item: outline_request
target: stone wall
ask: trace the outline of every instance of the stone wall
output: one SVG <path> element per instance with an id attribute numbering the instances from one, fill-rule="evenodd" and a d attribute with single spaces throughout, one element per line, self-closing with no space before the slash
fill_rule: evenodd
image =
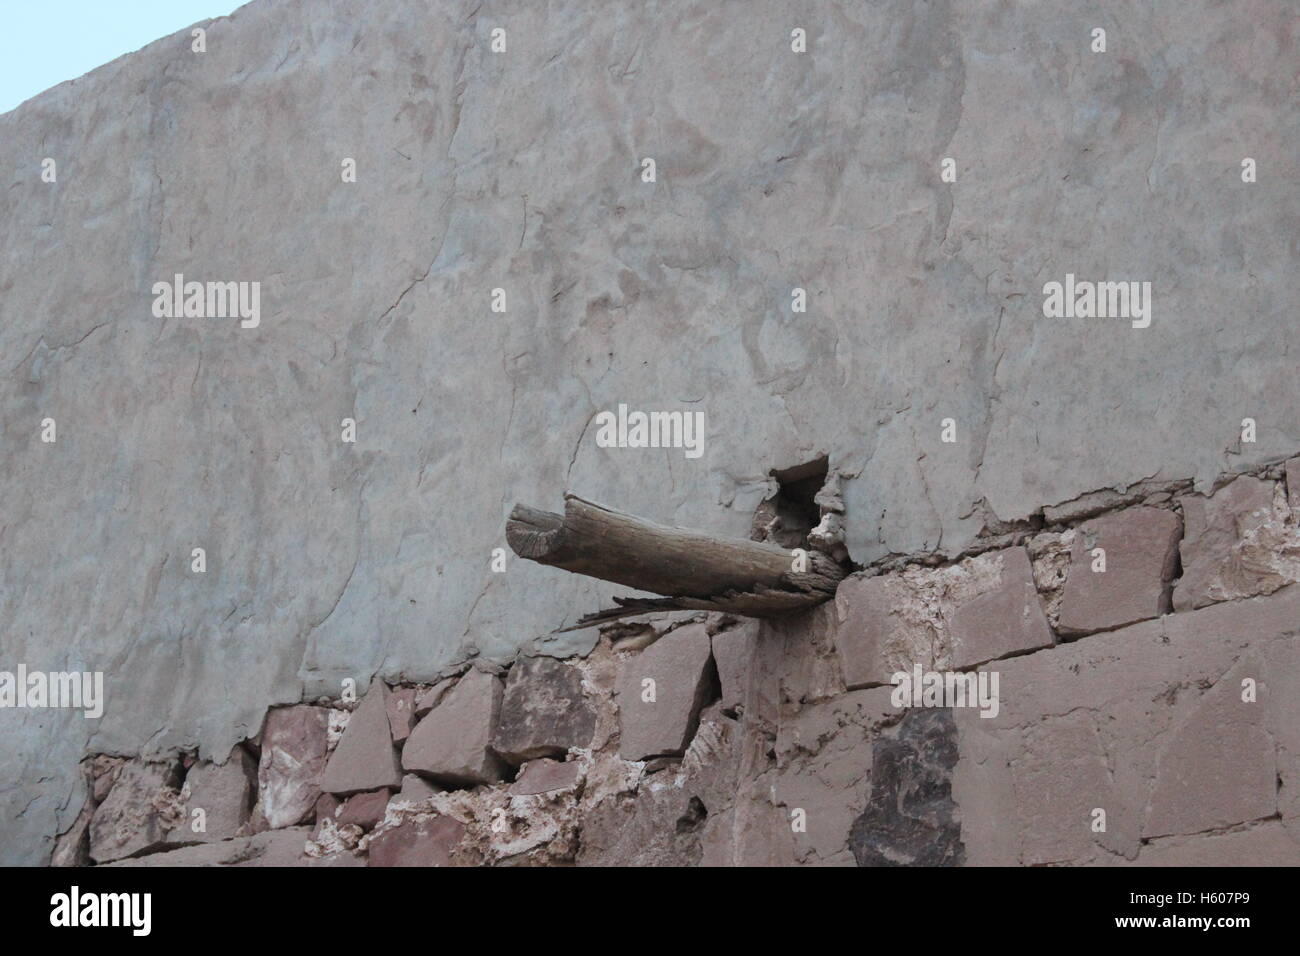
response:
<path id="1" fill-rule="evenodd" d="M 833 603 L 772 623 L 681 613 L 606 626 L 591 653 L 567 659 L 521 656 L 508 667 L 476 665 L 424 686 L 375 682 L 365 694 L 271 709 L 260 732 L 218 765 L 184 753 L 149 762 L 96 755 L 82 765 L 90 798 L 54 854 L 56 863 L 131 865 L 1053 865 L 1300 864 L 1300 521 L 1299 458 L 1249 475 L 1226 476 L 1207 497 L 1187 490 L 1185 481 L 1089 497 L 1037 513 L 1023 528 L 986 536 L 973 554 L 955 562 L 886 561 L 844 580 Z M 895 674 L 919 671 L 985 674 L 993 693 L 979 700 L 896 699 Z"/>
<path id="2" fill-rule="evenodd" d="M 1159 496 L 1209 495 L 1219 474 L 1261 469 L 1300 449 L 1294 303 L 1300 115 L 1294 110 L 1292 0 L 1158 0 L 1141 4 L 936 0 L 678 0 L 625 4 L 580 0 L 257 0 L 205 27 L 203 53 L 187 29 L 41 94 L 0 119 L 0 668 L 103 673 L 105 712 L 0 707 L 0 863 L 44 865 L 88 802 L 80 762 L 95 757 L 106 839 L 142 849 L 175 830 L 184 783 L 235 789 L 219 818 L 245 825 L 240 782 L 266 755 L 267 714 L 308 702 L 285 733 L 312 739 L 309 765 L 325 764 L 315 725 L 342 722 L 341 686 L 427 687 L 474 664 L 487 674 L 539 656 L 612 672 L 587 678 L 597 714 L 576 858 L 874 859 L 913 853 L 909 825 L 891 846 L 844 842 L 872 803 L 879 735 L 884 802 L 911 792 L 900 768 L 964 721 L 881 713 L 876 681 L 918 646 L 939 667 L 1025 652 L 1016 668 L 1107 642 L 1160 610 L 1190 622 L 1293 576 L 1276 527 L 1261 528 L 1227 565 L 1196 557 L 1237 539 L 1236 510 L 1262 497 L 1249 483 L 1204 511 Z M 521 560 L 492 567 L 514 502 L 555 510 L 565 490 L 656 521 L 744 537 L 780 474 L 824 458 L 842 493 L 839 544 L 857 569 L 889 571 L 889 582 L 857 578 L 833 608 L 762 631 L 763 676 L 786 690 L 718 709 L 712 680 L 672 698 L 702 716 L 721 794 L 663 785 L 684 769 L 617 764 L 609 695 L 630 658 L 592 630 L 559 631 L 619 589 Z M 1043 287 L 1066 276 L 1152 282 L 1152 322 L 1045 318 Z M 601 448 L 594 417 L 619 406 L 704 413 L 703 450 Z M 179 275 L 192 282 L 260 282 L 260 322 L 155 314 L 153 286 Z M 1014 851 L 953 832 L 945 782 L 915 818 L 943 833 L 941 858 L 976 860 Z M 275 827 L 181 853 L 300 854 L 298 830 Z M 1095 534 L 1110 542 L 1117 584 L 1066 584 Z M 982 747 L 1011 747 L 999 726 L 1034 719 L 1012 700 L 978 727 Z M 1077 709 L 1067 722 L 1084 773 L 1106 742 Z M 977 784 L 1014 797 L 987 760 L 975 780 L 958 757 L 951 800 Z M 1183 588 L 1156 595 L 1179 533 Z M 445 816 L 473 829 L 472 795 L 454 789 Z M 792 806 L 808 810 L 807 832 L 772 841 Z M 943 778 L 951 754 L 935 743 L 924 773 Z M 484 792 L 505 804 L 514 766 Z M 457 851 L 500 856 L 484 834 Z M 1104 513 L 1144 504 L 1117 529 Z M 1171 714 L 1199 699 L 1195 680 Z M 1026 561 L 1043 606 L 1034 614 Z"/>

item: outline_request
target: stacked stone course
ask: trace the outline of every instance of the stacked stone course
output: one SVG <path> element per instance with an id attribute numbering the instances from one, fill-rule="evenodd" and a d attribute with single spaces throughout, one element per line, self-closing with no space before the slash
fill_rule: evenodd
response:
<path id="1" fill-rule="evenodd" d="M 55 865 L 535 865 L 539 864 L 874 865 L 1300 863 L 1300 493 L 1300 458 L 1222 480 L 1205 496 L 1178 482 L 1165 488 L 1103 492 L 1044 510 L 1026 527 L 989 529 L 987 548 L 947 561 L 933 554 L 863 569 L 842 582 L 834 602 L 792 617 L 761 623 L 715 614 L 677 614 L 605 627 L 596 649 L 583 658 L 521 657 L 505 669 L 469 664 L 429 685 L 374 680 L 359 700 L 325 699 L 270 709 L 260 733 L 216 764 L 186 754 L 141 758 L 95 755 L 85 760 L 86 804 L 53 853 Z M 918 666 L 927 671 L 997 671 L 1000 705 L 992 718 L 971 707 L 899 708 L 891 675 Z"/>

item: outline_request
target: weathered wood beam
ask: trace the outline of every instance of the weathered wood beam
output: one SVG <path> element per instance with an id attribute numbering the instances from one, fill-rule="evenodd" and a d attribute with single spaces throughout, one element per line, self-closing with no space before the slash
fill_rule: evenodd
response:
<path id="1" fill-rule="evenodd" d="M 620 606 L 588 615 L 565 631 L 656 610 L 677 609 L 716 610 L 757 617 L 771 617 L 818 604 L 830 598 L 846 572 L 831 557 L 809 550 L 805 569 L 796 571 L 792 553 L 772 544 L 714 536 L 700 531 L 663 525 L 613 510 L 568 493 L 563 516 L 517 504 L 507 523 L 507 541 L 517 555 L 537 562 L 649 592 L 665 595 L 665 599 L 615 599 Z"/>

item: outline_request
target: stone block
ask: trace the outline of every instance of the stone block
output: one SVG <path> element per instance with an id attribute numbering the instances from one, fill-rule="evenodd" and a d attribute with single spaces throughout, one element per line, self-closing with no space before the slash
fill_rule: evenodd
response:
<path id="1" fill-rule="evenodd" d="M 447 815 L 412 819 L 376 834 L 369 844 L 369 867 L 439 867 L 452 865 L 452 854 L 465 833 L 465 826 Z"/>
<path id="2" fill-rule="evenodd" d="M 416 718 L 416 689 L 412 687 L 399 687 L 392 690 L 387 699 L 387 708 L 391 735 L 394 743 L 401 744 L 409 735 L 415 724 Z"/>
<path id="3" fill-rule="evenodd" d="M 914 567 L 886 575 L 849 577 L 837 588 L 835 641 L 845 684 L 850 689 L 889 684 L 895 672 L 910 672 L 917 663 L 925 670 L 960 669 L 1016 653 L 1052 645 L 1053 637 L 1033 582 L 1033 573 L 1025 548 L 1017 547 L 983 553 L 946 567 L 934 569 Z"/>
<path id="4" fill-rule="evenodd" d="M 582 778 L 582 770 L 578 762 L 563 762 L 547 759 L 530 760 L 523 765 L 518 778 L 509 789 L 511 796 L 534 795 L 576 787 Z"/>
<path id="5" fill-rule="evenodd" d="M 1300 589 L 1291 587 L 1273 594 L 1164 616 L 1057 646 L 1050 650 L 1000 661 L 1000 710 L 989 719 L 973 709 L 956 708 L 960 758 L 953 777 L 954 797 L 961 809 L 964 842 L 969 865 L 1077 865 L 1140 859 L 1145 843 L 1244 826 L 1293 812 L 1286 802 L 1300 779 L 1300 724 L 1296 717 L 1300 678 L 1295 632 L 1300 615 Z"/>
<path id="6" fill-rule="evenodd" d="M 164 846 L 170 821 L 164 816 L 164 807 L 178 798 L 179 767 L 176 762 L 155 762 L 132 760 L 122 765 L 112 789 L 95 811 L 90 824 L 89 839 L 90 857 L 98 864 L 128 857 Z"/>
<path id="7" fill-rule="evenodd" d="M 997 553 L 1002 558 L 1000 581 L 993 589 L 976 595 L 958 604 L 951 612 L 950 627 L 951 667 L 962 670 L 1012 654 L 1052 646 L 1054 640 L 1035 587 L 1029 559 L 1024 547 L 1014 547 Z"/>
<path id="8" fill-rule="evenodd" d="M 713 677 L 710 639 L 704 624 L 690 624 L 673 630 L 643 651 L 623 661 L 618 679 L 617 694 L 621 738 L 619 748 L 620 755 L 629 760 L 642 760 L 654 756 L 683 754 L 696 729 L 701 708 L 707 701 Z"/>
<path id="9" fill-rule="evenodd" d="M 455 686 L 417 725 L 406 742 L 402 755 L 402 768 L 417 772 L 448 786 L 469 786 L 492 783 L 504 779 L 506 766 L 490 747 L 504 694 L 501 679 L 482 671 L 470 670 Z"/>
<path id="10" fill-rule="evenodd" d="M 1185 532 L 1181 543 L 1182 575 L 1175 587 L 1172 605 L 1180 611 L 1203 607 L 1212 603 L 1272 592 L 1294 578 L 1274 565 L 1271 545 L 1259 548 L 1254 540 L 1269 525 L 1281 525 L 1280 516 L 1273 515 L 1274 483 L 1241 475 L 1206 498 L 1195 494 L 1179 498 L 1184 514 Z M 1278 527 L 1276 536 L 1288 536 L 1284 528 Z"/>
<path id="11" fill-rule="evenodd" d="M 570 748 L 584 748 L 591 743 L 596 724 L 596 715 L 584 692 L 581 670 L 550 657 L 525 657 L 518 660 L 511 669 L 505 685 L 500 713 L 492 747 L 502 758 L 514 765 L 548 756 L 564 756 Z"/>
<path id="12" fill-rule="evenodd" d="M 712 637 L 712 652 L 717 669 L 721 688 L 721 704 L 724 711 L 734 713 L 745 706 L 750 687 L 751 672 L 754 664 L 760 625 L 757 621 L 747 621 L 742 624 L 716 633 Z"/>
<path id="13" fill-rule="evenodd" d="M 869 799 L 861 815 L 855 820 L 849 834 L 849 845 L 858 866 L 958 866 L 964 862 L 960 820 L 952 797 L 951 778 L 958 757 L 955 726 L 950 709 L 910 709 L 896 727 L 873 740 Z"/>
<path id="14" fill-rule="evenodd" d="M 371 792 L 359 793 L 350 796 L 341 806 L 334 817 L 339 826 L 353 824 L 359 826 L 366 830 L 372 829 L 384 820 L 387 807 L 393 793 L 391 789 L 385 788 Z"/>
<path id="15" fill-rule="evenodd" d="M 326 708 L 309 705 L 296 705 L 270 710 L 264 728 L 258 774 L 259 807 L 266 824 L 272 828 L 294 826 L 309 817 L 321 792 L 320 781 L 327 762 L 329 714 Z"/>
<path id="16" fill-rule="evenodd" d="M 224 764 L 205 762 L 196 763 L 187 773 L 181 792 L 183 813 L 180 825 L 169 833 L 168 841 L 174 843 L 202 843 L 230 839 L 250 819 L 257 789 L 257 764 L 242 746 L 235 746 Z M 203 830 L 196 830 L 195 810 L 202 810 Z"/>
<path id="17" fill-rule="evenodd" d="M 1169 510 L 1142 506 L 1125 509 L 1087 522 L 1078 528 L 1072 546 L 1071 560 L 1063 594 L 1058 627 L 1062 634 L 1077 636 L 1115 628 L 1170 612 L 1170 584 L 1177 564 L 1180 527 L 1178 516 Z M 1104 549 L 1105 571 L 1094 571 L 1093 549 Z"/>
<path id="18" fill-rule="evenodd" d="M 375 680 L 364 698 L 353 712 L 341 739 L 329 760 L 320 784 L 322 790 L 337 794 L 347 794 L 387 787 L 395 789 L 400 786 L 402 774 L 397 752 L 393 744 L 389 716 L 389 691 L 383 681 Z"/>

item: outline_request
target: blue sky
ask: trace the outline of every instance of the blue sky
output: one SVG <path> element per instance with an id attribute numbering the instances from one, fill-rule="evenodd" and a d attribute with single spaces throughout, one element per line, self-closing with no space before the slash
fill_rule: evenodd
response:
<path id="1" fill-rule="evenodd" d="M 201 20 L 227 15 L 249 0 L 0 0 L 0 112 L 7 112 L 42 91 L 91 70 Z"/>

